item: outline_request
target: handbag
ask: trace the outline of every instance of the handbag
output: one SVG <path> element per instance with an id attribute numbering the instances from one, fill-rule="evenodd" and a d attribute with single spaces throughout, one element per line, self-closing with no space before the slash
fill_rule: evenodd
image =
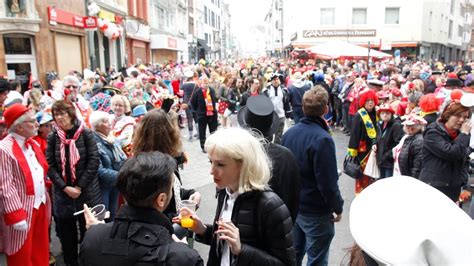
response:
<path id="1" fill-rule="evenodd" d="M 380 172 L 379 168 L 377 164 L 376 153 L 372 151 L 371 151 L 369 155 L 367 163 L 364 169 L 363 174 L 373 178 L 376 179 L 380 178 Z"/>
<path id="2" fill-rule="evenodd" d="M 355 179 L 358 179 L 362 177 L 363 175 L 362 171 L 361 170 L 359 159 L 355 156 L 353 157 L 349 155 L 346 155 L 343 165 L 343 172 L 347 175 Z"/>
<path id="3" fill-rule="evenodd" d="M 193 97 L 196 90 L 197 86 L 198 85 L 194 84 L 194 87 L 190 97 L 187 102 L 183 102 L 181 105 L 181 109 L 185 110 L 189 109 L 190 102 L 192 98 Z"/>

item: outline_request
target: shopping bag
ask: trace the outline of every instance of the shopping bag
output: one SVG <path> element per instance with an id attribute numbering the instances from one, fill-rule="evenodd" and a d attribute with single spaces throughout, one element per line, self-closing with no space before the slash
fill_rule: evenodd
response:
<path id="1" fill-rule="evenodd" d="M 363 173 L 368 176 L 373 178 L 376 179 L 380 178 L 380 172 L 379 168 L 377 164 L 376 157 L 376 153 L 372 151 L 371 151 L 369 155 L 367 163 Z"/>

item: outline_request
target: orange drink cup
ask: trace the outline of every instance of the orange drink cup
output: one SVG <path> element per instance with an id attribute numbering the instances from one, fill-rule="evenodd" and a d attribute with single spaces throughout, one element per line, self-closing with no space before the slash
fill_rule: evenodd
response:
<path id="1" fill-rule="evenodd" d="M 194 222 L 194 221 L 191 217 L 191 213 L 190 213 L 187 211 L 182 211 L 180 212 L 181 220 L 181 226 L 185 228 L 190 228 L 193 226 Z M 198 204 L 194 201 L 190 200 L 183 200 L 181 203 L 181 208 L 185 207 L 186 208 L 193 212 L 196 210 L 196 205 Z"/>

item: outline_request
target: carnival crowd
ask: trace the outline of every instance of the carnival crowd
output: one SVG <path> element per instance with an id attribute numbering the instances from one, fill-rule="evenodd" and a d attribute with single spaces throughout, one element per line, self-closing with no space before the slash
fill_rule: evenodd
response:
<path id="1" fill-rule="evenodd" d="M 8 265 L 49 265 L 56 261 L 49 251 L 51 218 L 60 241 L 65 265 L 203 265 L 203 261 L 197 252 L 187 245 L 186 237 L 211 245 L 207 265 L 300 265 L 306 255 L 308 265 L 327 265 L 330 245 L 335 233 L 334 223 L 341 221 L 344 201 L 338 186 L 339 172 L 333 135 L 336 130 L 348 135 L 347 155 L 342 170 L 354 179 L 356 194 L 382 179 L 403 175 L 417 179 L 437 189 L 458 205 L 469 199 L 470 154 L 473 147 L 471 117 L 474 104 L 474 81 L 471 64 L 379 61 L 352 60 L 324 62 L 264 58 L 256 60 L 200 61 L 194 64 L 168 62 L 161 65 L 137 65 L 121 69 L 72 71 L 62 79 L 50 72 L 45 85 L 32 77 L 26 89 L 17 81 L 0 80 L 0 181 L 1 249 L 7 256 Z M 217 206 L 215 219 L 205 222 L 185 202 L 192 201 L 197 209 L 201 203 L 201 194 L 183 183 L 179 172 L 188 160 L 182 141 L 198 142 L 203 153 L 207 154 L 216 189 Z M 355 246 L 350 265 L 369 265 L 376 262 Z M 185 226 L 185 217 L 191 216 L 191 224 Z M 102 203 L 106 209 L 94 209 Z"/>

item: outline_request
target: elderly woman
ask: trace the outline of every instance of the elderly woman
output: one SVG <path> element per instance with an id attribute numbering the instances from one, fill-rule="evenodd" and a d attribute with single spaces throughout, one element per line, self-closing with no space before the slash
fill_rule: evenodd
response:
<path id="1" fill-rule="evenodd" d="M 403 136 L 403 128 L 401 124 L 399 119 L 394 117 L 395 112 L 388 103 L 383 105 L 381 105 L 377 112 L 380 118 L 379 124 L 380 130 L 380 135 L 377 140 L 377 144 L 374 149 L 376 153 L 377 164 L 378 164 L 380 171 L 380 178 L 384 178 L 393 176 L 394 161 L 392 153 L 392 149 L 399 143 Z"/>
<path id="2" fill-rule="evenodd" d="M 131 145 L 133 134 L 134 127 L 135 123 L 135 119 L 128 115 L 131 111 L 129 100 L 125 96 L 121 95 L 114 95 L 111 100 L 112 109 L 113 113 L 111 117 L 112 130 L 112 134 L 116 139 L 120 147 L 125 153 L 129 158 L 131 155 Z"/>
<path id="3" fill-rule="evenodd" d="M 292 222 L 289 211 L 280 198 L 273 192 L 267 188 L 267 183 L 270 178 L 269 160 L 262 145 L 257 138 L 253 137 L 250 132 L 240 128 L 229 128 L 219 130 L 208 138 L 205 146 L 211 165 L 211 174 L 218 190 L 218 205 L 215 218 L 211 224 L 204 224 L 196 214 L 191 212 L 194 221 L 191 229 L 198 235 L 198 240 L 210 245 L 208 265 L 295 265 L 296 262 L 292 236 Z M 190 209 L 183 208 L 180 213 L 190 212 Z M 180 217 L 175 217 L 174 222 L 180 222 Z"/>
<path id="4" fill-rule="evenodd" d="M 67 265 L 77 265 L 78 251 L 78 243 L 81 242 L 85 232 L 85 221 L 83 216 L 73 216 L 74 211 L 81 210 L 84 203 L 90 206 L 94 206 L 101 203 L 100 189 L 97 177 L 97 172 L 99 165 L 99 155 L 96 143 L 92 132 L 76 117 L 76 110 L 72 104 L 62 100 L 53 103 L 52 110 L 53 119 L 56 124 L 55 128 L 48 138 L 46 154 L 49 167 L 48 175 L 54 184 L 53 200 L 54 206 L 54 216 L 56 224 L 56 231 L 60 240 L 64 256 L 64 260 Z M 78 239 L 77 227 L 77 222 L 79 223 L 80 235 L 80 239 Z"/>
<path id="5" fill-rule="evenodd" d="M 112 129 L 110 122 L 110 116 L 108 113 L 100 111 L 94 111 L 90 117 L 90 122 L 98 148 L 100 159 L 100 163 L 98 171 L 98 176 L 102 200 L 106 208 L 110 213 L 110 219 L 113 220 L 118 206 L 118 200 L 119 192 L 115 186 L 119 170 L 126 159 L 127 158 L 125 154 L 115 141 L 115 138 L 110 134 Z"/>
<path id="6" fill-rule="evenodd" d="M 368 90 L 361 94 L 359 100 L 359 104 L 361 107 L 357 112 L 351 124 L 351 132 L 348 147 L 348 155 L 352 157 L 356 157 L 360 163 L 362 173 L 363 172 L 369 156 L 368 156 L 372 148 L 376 143 L 379 132 L 379 128 L 377 122 L 377 116 L 375 108 L 378 103 L 378 98 L 376 94 L 373 90 Z M 355 192 L 359 193 L 374 181 L 369 177 L 364 175 L 356 180 Z"/>
<path id="7" fill-rule="evenodd" d="M 406 135 L 401 139 L 399 144 L 393 149 L 393 155 L 395 163 L 394 166 L 394 176 L 403 175 L 410 176 L 418 179 L 422 168 L 423 156 L 422 148 L 423 146 L 423 132 L 426 122 L 422 117 L 411 113 L 402 124 L 404 125 L 403 129 Z"/>
<path id="8" fill-rule="evenodd" d="M 423 153 L 423 167 L 420 174 L 419 179 L 424 182 L 438 189 L 455 202 L 459 200 L 461 189 L 467 182 L 469 171 L 468 158 L 470 151 L 469 144 L 470 140 L 471 120 L 470 122 L 471 112 L 470 107 L 464 107 L 460 102 L 453 101 L 447 105 L 437 122 L 430 124 L 427 128 L 424 134 Z"/>
<path id="9" fill-rule="evenodd" d="M 177 214 L 177 210 L 181 205 L 181 200 L 192 199 L 199 205 L 201 196 L 200 193 L 192 189 L 184 189 L 182 186 L 182 182 L 179 174 L 178 167 L 183 165 L 186 161 L 186 157 L 182 151 L 182 146 L 179 128 L 176 120 L 174 120 L 162 110 L 158 109 L 154 109 L 145 114 L 145 115 L 137 127 L 133 140 L 133 153 L 157 151 L 167 154 L 175 158 L 177 165 L 175 172 L 176 176 L 175 183 L 173 187 L 173 197 L 167 208 L 163 213 L 171 218 Z"/>

